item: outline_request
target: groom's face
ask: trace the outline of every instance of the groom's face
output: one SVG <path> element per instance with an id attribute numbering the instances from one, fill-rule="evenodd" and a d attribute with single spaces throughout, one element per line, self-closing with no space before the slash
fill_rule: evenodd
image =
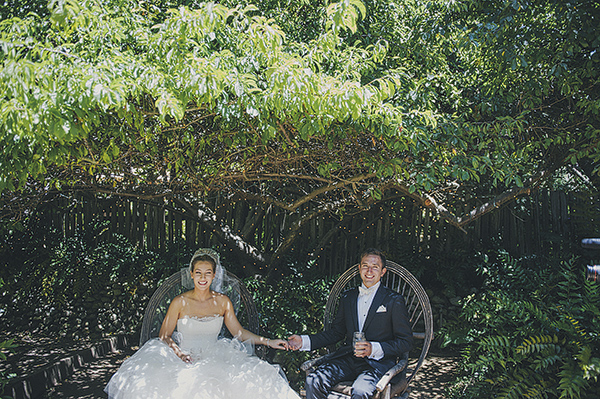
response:
<path id="1" fill-rule="evenodd" d="M 361 278 L 365 286 L 368 288 L 378 283 L 387 270 L 383 267 L 381 258 L 377 255 L 365 255 L 361 260 L 359 267 Z"/>

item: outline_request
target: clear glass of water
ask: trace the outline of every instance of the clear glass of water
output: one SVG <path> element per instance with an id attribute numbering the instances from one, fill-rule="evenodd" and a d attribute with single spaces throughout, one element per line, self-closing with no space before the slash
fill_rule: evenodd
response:
<path id="1" fill-rule="evenodd" d="M 354 332 L 353 337 L 353 348 L 356 349 L 356 343 L 359 342 L 366 341 L 366 337 L 364 332 Z"/>

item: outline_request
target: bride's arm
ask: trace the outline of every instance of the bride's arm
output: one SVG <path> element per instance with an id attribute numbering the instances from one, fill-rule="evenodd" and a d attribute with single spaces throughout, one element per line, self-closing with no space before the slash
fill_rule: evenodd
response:
<path id="1" fill-rule="evenodd" d="M 278 349 L 287 349 L 287 341 L 279 339 L 269 339 L 255 334 L 243 328 L 237 318 L 230 299 L 226 295 L 222 295 L 222 306 L 224 306 L 224 322 L 229 331 L 233 336 L 242 341 L 250 340 L 253 344 L 257 345 L 259 344 Z"/>
<path id="2" fill-rule="evenodd" d="M 179 357 L 186 362 L 191 362 L 191 356 L 182 352 L 179 347 L 172 338 L 172 335 L 175 329 L 179 315 L 183 305 L 183 299 L 181 295 L 172 300 L 160 329 L 159 338 L 169 346 L 175 353 Z"/>

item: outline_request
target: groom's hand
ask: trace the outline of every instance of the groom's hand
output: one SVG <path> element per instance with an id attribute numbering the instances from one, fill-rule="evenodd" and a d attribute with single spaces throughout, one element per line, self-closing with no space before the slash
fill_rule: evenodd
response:
<path id="1" fill-rule="evenodd" d="M 302 346 L 302 338 L 298 335 L 294 334 L 288 338 L 288 345 L 289 349 L 296 351 L 300 349 Z"/>
<path id="2" fill-rule="evenodd" d="M 354 353 L 356 357 L 367 357 L 371 355 L 372 351 L 372 346 L 370 342 L 368 341 L 359 341 L 361 342 L 356 342 L 354 349 Z"/>

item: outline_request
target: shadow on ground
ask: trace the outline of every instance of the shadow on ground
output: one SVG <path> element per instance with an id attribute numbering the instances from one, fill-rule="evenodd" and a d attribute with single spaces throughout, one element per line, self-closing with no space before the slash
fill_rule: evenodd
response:
<path id="1" fill-rule="evenodd" d="M 136 348 L 127 348 L 129 349 L 113 353 L 88 365 L 75 373 L 60 384 L 50 389 L 42 399 L 57 399 L 76 398 L 80 399 L 107 398 L 103 390 L 112 375 L 126 358 L 130 356 L 134 353 Z"/>
<path id="2" fill-rule="evenodd" d="M 425 360 L 421 369 L 415 377 L 413 383 L 411 383 L 412 389 L 410 396 L 411 399 L 428 399 L 432 398 L 437 399 L 445 398 L 446 387 L 454 380 L 460 358 L 460 355 L 453 353 L 434 353 L 429 354 Z"/>
<path id="3" fill-rule="evenodd" d="M 103 389 L 109 379 L 127 357 L 134 353 L 136 346 L 126 350 L 115 353 L 90 364 L 78 371 L 62 383 L 49 390 L 43 399 L 75 399 L 108 398 Z M 459 359 L 458 354 L 438 353 L 433 352 L 425 360 L 422 367 L 412 384 L 411 399 L 443 399 L 446 388 L 454 379 L 454 375 Z"/>

